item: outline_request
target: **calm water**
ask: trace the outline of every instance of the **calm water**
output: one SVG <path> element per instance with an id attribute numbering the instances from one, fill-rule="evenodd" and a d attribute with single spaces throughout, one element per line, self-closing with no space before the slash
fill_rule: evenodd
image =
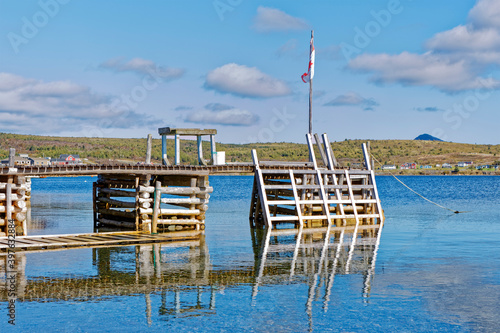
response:
<path id="1" fill-rule="evenodd" d="M 202 332 L 309 332 L 417 332 L 500 332 L 500 177 L 402 177 L 406 183 L 429 198 L 453 209 L 470 212 L 457 215 L 429 204 L 405 189 L 390 177 L 377 177 L 386 220 L 377 247 L 377 232 L 362 233 L 352 249 L 352 233 L 336 233 L 326 238 L 325 233 L 276 235 L 252 232 L 249 228 L 248 217 L 252 177 L 210 177 L 214 192 L 210 200 L 204 237 L 196 241 L 174 244 L 69 250 L 41 253 L 17 254 L 18 269 L 15 330 L 8 323 L 5 287 L 0 295 L 0 331 L 53 332 L 137 331 Z M 92 232 L 91 190 L 93 177 L 33 179 L 31 225 L 30 234 L 46 234 Z"/>

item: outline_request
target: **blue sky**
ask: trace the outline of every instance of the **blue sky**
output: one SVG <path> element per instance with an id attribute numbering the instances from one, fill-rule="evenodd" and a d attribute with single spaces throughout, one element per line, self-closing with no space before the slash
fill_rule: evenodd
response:
<path id="1" fill-rule="evenodd" d="M 24 1 L 0 0 L 0 132 L 65 136 L 108 137 L 144 137 L 149 133 L 157 134 L 157 127 L 202 128 L 217 128 L 217 141 L 228 143 L 267 142 L 303 142 L 308 128 L 308 84 L 301 82 L 301 74 L 307 71 L 310 33 L 314 28 L 316 54 L 315 73 L 313 84 L 313 131 L 328 134 L 332 142 L 347 139 L 412 139 L 421 133 L 429 133 L 447 141 L 498 144 L 500 74 L 500 2 L 492 0 L 437 1 L 433 0 L 265 1 L 237 0 L 170 1 L 164 0 L 137 1 L 55 0 Z"/>

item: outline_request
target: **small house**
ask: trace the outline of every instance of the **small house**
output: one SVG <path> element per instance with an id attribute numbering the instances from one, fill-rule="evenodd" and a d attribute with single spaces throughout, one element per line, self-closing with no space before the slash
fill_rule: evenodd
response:
<path id="1" fill-rule="evenodd" d="M 396 168 L 396 166 L 394 165 L 384 165 L 380 168 L 383 170 L 395 170 Z"/>
<path id="2" fill-rule="evenodd" d="M 31 163 L 28 157 L 15 156 L 14 159 L 14 166 L 29 166 Z M 7 165 L 9 164 L 9 159 L 6 159 L 1 161 L 2 164 Z"/>
<path id="3" fill-rule="evenodd" d="M 460 167 L 468 167 L 472 165 L 474 163 L 471 161 L 467 161 L 469 162 L 458 162 L 457 166 Z"/>
<path id="4" fill-rule="evenodd" d="M 416 169 L 417 165 L 415 162 L 409 162 L 402 164 L 400 167 L 400 169 Z"/>
<path id="5" fill-rule="evenodd" d="M 32 166 L 50 166 L 50 160 L 46 158 L 29 158 L 30 161 Z"/>
<path id="6" fill-rule="evenodd" d="M 81 164 L 81 160 L 79 156 L 80 155 L 62 154 L 61 154 L 59 158 L 55 158 L 51 160 L 51 164 L 52 166 L 69 165 Z"/>

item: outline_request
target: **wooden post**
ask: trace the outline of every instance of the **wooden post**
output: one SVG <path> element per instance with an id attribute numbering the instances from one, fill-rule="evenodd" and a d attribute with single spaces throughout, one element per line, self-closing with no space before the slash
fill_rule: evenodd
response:
<path id="1" fill-rule="evenodd" d="M 317 169 L 317 165 L 315 156 L 314 151 L 314 147 L 313 147 L 311 134 L 307 133 L 309 134 L 306 134 L 306 138 L 309 150 L 310 156 L 310 162 L 313 162 L 314 169 Z"/>
<path id="2" fill-rule="evenodd" d="M 339 166 L 331 147 L 330 142 L 326 133 L 325 132 L 322 136 L 324 149 L 326 154 L 328 163 L 328 167 L 330 170 L 334 170 L 335 168 Z"/>
<path id="3" fill-rule="evenodd" d="M 272 223 L 269 210 L 269 206 L 267 200 L 267 195 L 261 169 L 260 168 L 256 150 L 252 148 L 252 158 L 255 170 L 255 177 L 257 177 L 257 186 L 260 198 L 262 210 L 263 210 L 263 215 L 265 223 L 267 228 L 272 229 Z"/>
<path id="4" fill-rule="evenodd" d="M 175 134 L 175 160 L 174 164 L 177 165 L 181 164 L 180 163 L 180 136 L 179 134 Z"/>
<path id="5" fill-rule="evenodd" d="M 206 164 L 203 158 L 203 152 L 202 141 L 202 137 L 201 135 L 197 135 L 197 143 L 198 155 L 198 159 L 199 165 L 206 165 Z"/>
<path id="6" fill-rule="evenodd" d="M 147 139 L 147 144 L 146 159 L 145 163 L 147 164 L 151 164 L 151 159 L 152 141 L 152 135 L 150 134 L 148 134 Z"/>
<path id="7" fill-rule="evenodd" d="M 211 164 L 214 165 L 216 164 L 215 157 L 216 159 L 216 146 L 215 137 L 214 135 L 210 135 L 211 154 Z"/>
<path id="8" fill-rule="evenodd" d="M 372 170 L 372 165 L 370 160 L 369 151 L 369 141 L 368 144 L 363 143 L 362 145 L 362 149 L 365 161 L 365 165 L 368 171 Z"/>
<path id="9" fill-rule="evenodd" d="M 256 204 L 259 200 L 258 194 L 257 192 L 256 177 L 254 176 L 253 186 L 252 190 L 251 201 L 249 216 L 250 228 L 253 229 L 256 227 L 256 223 L 257 215 L 258 214 Z"/>
<path id="10" fill-rule="evenodd" d="M 8 166 L 9 168 L 13 168 L 15 165 L 15 148 L 10 148 L 9 151 L 9 162 Z"/>
<path id="11" fill-rule="evenodd" d="M 300 200 L 298 194 L 297 190 L 296 185 L 295 177 L 292 169 L 289 169 L 289 173 L 292 189 L 293 194 L 295 202 L 297 217 L 298 215 L 301 231 L 304 224 L 301 210 L 301 206 L 299 200 Z"/>
<path id="12" fill-rule="evenodd" d="M 193 177 L 190 181 L 190 186 L 191 188 L 195 188 L 199 185 L 202 186 L 202 184 L 196 184 L 198 183 L 198 179 Z M 197 208 L 195 204 L 191 203 L 189 207 L 189 209 L 194 211 Z M 190 199 L 194 201 L 196 198 L 196 193 L 195 195 L 194 193 L 190 195 Z M 200 230 L 200 224 L 196 224 L 196 230 Z M 195 219 L 196 217 L 197 216 L 193 215 L 189 217 L 192 219 Z M 201 209 L 200 210 L 200 214 L 204 214 Z M 201 206 L 202 205 L 198 206 L 200 208 Z M 201 222 L 201 219 L 197 219 L 200 220 Z"/>
<path id="13" fill-rule="evenodd" d="M 328 163 L 326 155 L 324 150 L 321 145 L 321 141 L 319 136 L 316 132 L 314 135 L 314 136 L 316 143 L 320 152 L 320 155 L 325 166 L 328 167 Z"/>
<path id="14" fill-rule="evenodd" d="M 135 178 L 135 184 L 134 182 L 136 192 L 135 195 L 135 230 L 138 231 L 140 230 L 139 226 L 140 222 L 140 211 L 139 213 L 140 205 L 139 201 L 140 195 L 139 188 L 140 182 L 140 178 L 141 177 L 137 176 Z"/>
<path id="15" fill-rule="evenodd" d="M 169 165 L 167 154 L 167 142 L 166 135 L 162 135 L 162 164 L 165 165 Z"/>
<path id="16" fill-rule="evenodd" d="M 13 177 L 9 176 L 7 181 L 5 193 L 6 193 L 6 205 L 5 209 L 6 213 L 6 215 L 7 234 L 9 236 L 13 234 L 14 238 L 16 233 L 15 228 L 11 228 L 12 214 L 12 189 Z M 9 163 L 10 161 L 10 155 L 9 157 Z M 13 150 L 12 148 L 11 151 Z"/>
<path id="17" fill-rule="evenodd" d="M 376 201 L 377 212 L 379 215 L 379 222 L 383 222 L 385 218 L 381 207 L 381 204 L 376 183 L 375 174 L 371 166 L 368 148 L 365 144 L 362 144 L 363 153 L 365 158 L 365 163 L 368 165 L 366 166 L 370 165 L 369 169 L 370 173 L 369 178 L 370 176 L 371 183 L 373 186 L 373 196 Z"/>
<path id="18" fill-rule="evenodd" d="M 157 225 L 159 212 L 160 208 L 161 198 L 161 182 L 156 180 L 154 199 L 153 217 L 152 220 L 151 233 L 156 234 L 157 232 Z"/>
<path id="19" fill-rule="evenodd" d="M 93 218 L 94 228 L 94 232 L 96 232 L 97 228 L 97 186 L 96 182 L 93 182 L 93 190 L 92 194 L 93 202 Z"/>

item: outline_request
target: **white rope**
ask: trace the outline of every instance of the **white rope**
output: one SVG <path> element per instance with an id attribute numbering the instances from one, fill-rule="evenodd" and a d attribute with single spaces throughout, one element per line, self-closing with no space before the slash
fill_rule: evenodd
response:
<path id="1" fill-rule="evenodd" d="M 428 202 L 437 206 L 443 209 L 448 210 L 456 214 L 462 213 L 466 213 L 468 211 L 459 211 L 448 208 L 441 205 L 425 197 L 411 188 L 394 175 L 393 173 L 389 171 L 390 174 L 400 183 L 409 190 Z M 375 161 L 382 167 L 382 165 L 370 152 L 370 154 Z"/>

